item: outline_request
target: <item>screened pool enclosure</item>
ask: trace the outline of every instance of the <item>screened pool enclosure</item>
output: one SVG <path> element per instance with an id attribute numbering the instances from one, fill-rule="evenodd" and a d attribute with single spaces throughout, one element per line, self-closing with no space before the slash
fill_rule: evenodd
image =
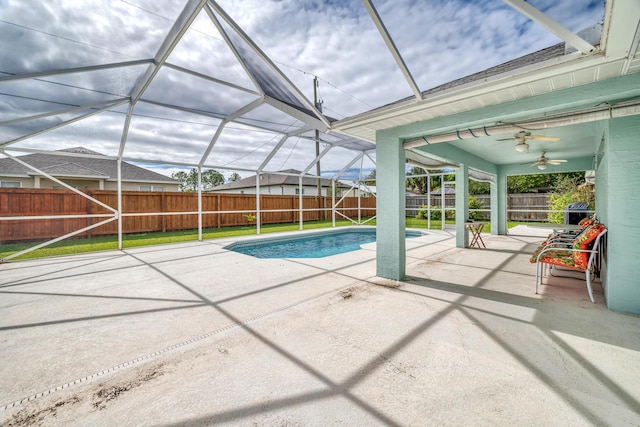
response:
<path id="1" fill-rule="evenodd" d="M 118 247 L 122 248 L 122 218 L 128 215 L 122 208 L 122 162 L 133 163 L 168 175 L 171 171 L 197 168 L 199 180 L 207 169 L 244 175 L 287 174 L 298 178 L 301 188 L 303 176 L 322 176 L 333 181 L 331 213 L 340 216 L 340 195 L 336 196 L 335 183 L 351 182 L 351 195 L 362 194 L 362 169 L 375 167 L 375 144 L 328 130 L 334 119 L 322 113 L 322 103 L 310 101 L 219 5 L 212 1 L 190 0 L 159 5 L 122 2 L 93 2 L 70 6 L 63 3 L 49 6 L 42 10 L 16 7 L 5 10 L 0 27 L 3 40 L 23 40 L 31 49 L 25 56 L 23 43 L 7 44 L 0 72 L 0 109 L 2 113 L 0 140 L 0 153 L 29 168 L 30 174 L 55 182 L 58 187 L 74 191 L 109 212 L 92 217 L 92 224 L 59 237 L 55 241 L 78 234 L 114 221 L 118 223 Z M 108 205 L 63 181 L 60 169 L 40 169 L 22 160 L 21 155 L 34 153 L 117 160 L 117 205 Z M 56 22 L 55 8 L 75 7 L 75 22 Z M 322 160 L 339 161 L 343 169 L 323 174 L 318 166 Z M 198 215 L 198 236 L 202 239 L 202 185 L 198 185 L 198 212 L 184 212 Z M 260 197 L 256 196 L 256 208 L 244 213 L 255 214 L 258 234 L 260 230 Z M 67 151 L 80 145 L 97 154 Z M 76 165 L 68 163 L 68 177 L 78 173 Z M 301 190 L 298 211 L 304 211 Z M 256 194 L 260 194 L 260 179 L 256 179 Z M 26 219 L 4 216 L 1 221 Z M 75 215 L 57 215 L 57 219 L 71 218 Z"/>

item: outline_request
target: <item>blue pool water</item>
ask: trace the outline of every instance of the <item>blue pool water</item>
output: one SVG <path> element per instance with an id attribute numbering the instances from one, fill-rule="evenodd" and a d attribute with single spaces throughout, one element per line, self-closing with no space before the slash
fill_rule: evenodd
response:
<path id="1" fill-rule="evenodd" d="M 318 233 L 311 236 L 295 236 L 284 238 L 238 242 L 224 248 L 259 258 L 319 258 L 359 250 L 362 244 L 375 242 L 376 238 L 375 230 L 359 230 L 357 231 L 345 231 L 325 233 Z M 407 231 L 407 237 L 416 237 L 422 234 L 418 232 Z"/>

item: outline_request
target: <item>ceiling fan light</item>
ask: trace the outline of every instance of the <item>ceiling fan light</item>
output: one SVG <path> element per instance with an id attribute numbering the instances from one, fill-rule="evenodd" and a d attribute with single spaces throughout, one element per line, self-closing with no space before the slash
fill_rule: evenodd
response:
<path id="1" fill-rule="evenodd" d="M 529 148 L 528 144 L 525 142 L 520 142 L 522 143 L 518 143 L 515 147 L 515 150 L 522 153 L 527 152 L 528 152 Z"/>
<path id="2" fill-rule="evenodd" d="M 542 163 L 538 165 L 538 169 L 542 170 L 546 170 L 547 169 L 547 165 L 543 163 Z"/>

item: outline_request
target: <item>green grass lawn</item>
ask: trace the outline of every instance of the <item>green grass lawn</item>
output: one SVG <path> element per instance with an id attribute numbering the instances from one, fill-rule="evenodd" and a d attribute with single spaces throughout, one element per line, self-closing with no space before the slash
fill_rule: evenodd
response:
<path id="1" fill-rule="evenodd" d="M 110 250 L 117 250 L 117 237 L 113 236 L 103 237 L 67 239 L 28 253 L 14 259 L 38 258 Z M 159 233 L 152 233 L 123 235 L 123 248 L 129 248 L 181 242 L 194 241 L 198 239 L 197 230 L 189 230 Z M 203 229 L 203 240 L 256 234 L 256 226 L 237 226 L 231 227 Z M 36 245 L 38 243 L 9 243 L 0 245 L 0 259 Z M 261 225 L 261 234 L 299 230 L 299 223 L 289 223 L 287 224 L 277 224 Z M 406 228 L 427 229 L 427 219 L 406 218 Z M 332 221 L 309 221 L 304 223 L 303 228 L 306 230 L 332 227 Z M 441 220 L 431 220 L 431 229 L 441 230 Z M 336 220 L 336 226 L 350 226 L 353 222 L 346 220 Z M 528 224 L 521 222 L 509 222 L 508 228 L 521 224 Z M 483 232 L 490 233 L 490 222 L 483 228 Z M 364 225 L 376 226 L 375 219 Z M 447 220 L 448 225 L 453 226 L 456 222 Z"/>
<path id="2" fill-rule="evenodd" d="M 117 249 L 117 236 L 109 236 L 105 237 L 81 238 L 63 240 L 12 259 L 22 259 L 46 257 Z M 194 241 L 198 239 L 197 230 L 134 234 L 123 235 L 123 248 L 128 248 L 181 242 Z M 203 240 L 256 234 L 256 225 L 240 226 L 203 229 Z M 9 243 L 0 245 L 0 259 L 9 255 L 34 246 L 40 242 L 33 242 L 29 243 Z M 261 234 L 299 230 L 299 223 L 289 223 L 287 224 L 277 224 L 261 225 Z M 302 227 L 306 230 L 331 227 L 333 222 L 329 221 L 306 221 Z M 336 226 L 345 226 L 352 225 L 351 221 L 344 220 L 336 221 Z"/>

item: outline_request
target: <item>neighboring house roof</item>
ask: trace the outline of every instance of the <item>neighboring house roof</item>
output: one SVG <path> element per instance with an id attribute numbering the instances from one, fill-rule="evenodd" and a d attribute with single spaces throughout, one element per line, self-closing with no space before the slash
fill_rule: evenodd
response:
<path id="1" fill-rule="evenodd" d="M 19 157 L 21 160 L 54 177 L 64 177 L 104 179 L 108 181 L 117 181 L 117 160 L 109 158 L 97 158 L 79 157 L 54 154 L 36 153 Z M 135 165 L 122 161 L 122 181 L 128 181 L 179 184 L 177 180 Z M 0 162 L 0 175 L 16 177 L 31 177 L 39 174 L 35 171 L 9 158 L 2 158 Z M 71 149 L 57 150 L 57 152 L 67 152 L 103 156 L 103 154 L 81 147 L 76 147 Z"/>
<path id="2" fill-rule="evenodd" d="M 350 185 L 352 184 L 346 183 L 341 183 L 343 188 L 349 188 L 353 187 L 354 190 L 359 189 L 361 193 L 369 193 L 375 195 L 376 193 L 376 186 L 371 185 L 367 185 L 363 183 L 355 184 L 355 186 Z"/>
<path id="3" fill-rule="evenodd" d="M 455 194 L 455 187 L 450 185 L 445 185 L 444 188 L 444 193 L 445 195 L 450 194 Z M 432 195 L 440 195 L 442 192 L 442 188 L 438 188 L 438 189 L 431 192 Z"/>
<path id="4" fill-rule="evenodd" d="M 299 186 L 299 176 L 283 175 L 284 174 L 301 174 L 301 171 L 293 169 L 279 171 L 283 174 L 273 173 L 263 173 L 260 182 L 260 187 L 279 186 L 287 185 L 294 186 Z M 235 181 L 227 183 L 214 187 L 210 191 L 236 190 L 256 187 L 256 174 L 252 176 Z M 302 177 L 302 186 L 317 186 L 318 177 L 308 174 Z M 320 178 L 322 187 L 331 187 L 331 179 Z M 336 185 L 339 187 L 345 187 L 345 185 L 338 182 Z"/>

